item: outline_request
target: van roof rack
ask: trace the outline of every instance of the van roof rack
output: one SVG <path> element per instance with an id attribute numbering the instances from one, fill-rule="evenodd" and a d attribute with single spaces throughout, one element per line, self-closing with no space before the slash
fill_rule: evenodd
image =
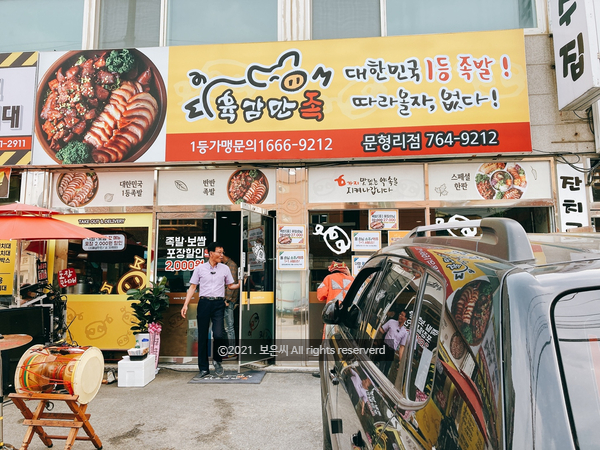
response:
<path id="1" fill-rule="evenodd" d="M 417 227 L 410 231 L 400 242 L 405 243 L 422 243 L 451 246 L 484 254 L 513 263 L 520 263 L 533 262 L 535 258 L 526 232 L 519 222 L 508 218 L 486 218 L 479 220 L 460 221 Z M 482 234 L 480 238 L 476 239 L 464 237 L 448 236 L 431 236 L 425 234 L 431 231 L 458 229 L 464 228 L 481 228 Z"/>

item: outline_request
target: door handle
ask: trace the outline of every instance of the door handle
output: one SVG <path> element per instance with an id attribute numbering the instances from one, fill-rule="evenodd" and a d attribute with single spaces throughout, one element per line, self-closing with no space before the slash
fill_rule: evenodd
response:
<path id="1" fill-rule="evenodd" d="M 339 383 L 339 379 L 337 375 L 337 370 L 334 368 L 329 371 L 329 376 L 331 381 L 333 385 L 337 386 Z"/>

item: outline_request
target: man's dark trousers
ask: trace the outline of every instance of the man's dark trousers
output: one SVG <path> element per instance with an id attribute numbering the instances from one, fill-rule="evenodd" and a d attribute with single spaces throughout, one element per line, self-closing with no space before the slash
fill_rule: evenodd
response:
<path id="1" fill-rule="evenodd" d="M 226 345 L 223 338 L 224 334 L 224 313 L 225 305 L 223 300 L 211 300 L 199 299 L 197 311 L 198 337 L 198 366 L 200 371 L 209 370 L 208 355 L 208 332 L 210 323 L 212 322 L 213 345 L 212 354 L 213 361 L 222 363 L 222 356 L 218 350 L 220 346 Z"/>

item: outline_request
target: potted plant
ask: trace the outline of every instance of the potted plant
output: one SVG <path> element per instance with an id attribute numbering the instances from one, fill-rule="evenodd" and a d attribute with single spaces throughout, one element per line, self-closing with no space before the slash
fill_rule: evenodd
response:
<path id="1" fill-rule="evenodd" d="M 170 291 L 167 285 L 167 278 L 163 277 L 156 282 L 149 281 L 150 286 L 146 286 L 138 289 L 131 289 L 126 292 L 128 296 L 127 300 L 134 301 L 131 305 L 133 310 L 133 316 L 138 320 L 132 323 L 131 329 L 136 336 L 142 333 L 149 333 L 149 353 L 155 355 L 155 362 L 157 367 L 160 344 L 160 334 L 163 316 L 169 305 L 169 296 L 167 295 Z"/>

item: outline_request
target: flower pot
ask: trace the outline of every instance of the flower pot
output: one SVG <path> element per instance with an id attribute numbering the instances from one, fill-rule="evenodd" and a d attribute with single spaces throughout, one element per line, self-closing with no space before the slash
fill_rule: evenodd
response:
<path id="1" fill-rule="evenodd" d="M 136 341 L 136 345 L 140 348 L 149 348 L 150 346 L 150 334 L 148 333 L 139 333 L 135 335 Z"/>

